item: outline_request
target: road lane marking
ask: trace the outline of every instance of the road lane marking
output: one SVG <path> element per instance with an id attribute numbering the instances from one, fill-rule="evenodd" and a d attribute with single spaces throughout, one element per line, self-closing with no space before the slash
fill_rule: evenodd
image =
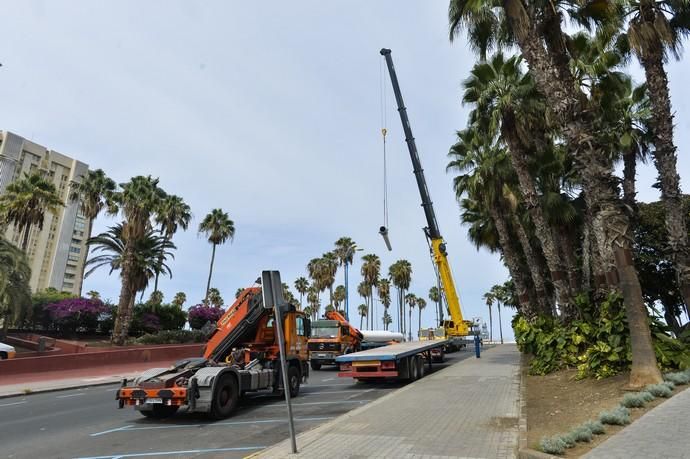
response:
<path id="1" fill-rule="evenodd" d="M 22 404 L 27 403 L 27 401 L 19 401 L 21 402 L 16 402 L 5 404 L 0 404 L 0 407 L 12 406 Z"/>
<path id="2" fill-rule="evenodd" d="M 166 455 L 198 454 L 205 453 L 239 451 L 250 451 L 263 449 L 267 446 L 249 446 L 247 447 L 215 448 L 209 449 L 182 450 L 178 451 L 164 451 L 140 453 L 128 453 L 100 456 L 79 457 L 74 459 L 115 459 L 139 457 L 161 456 Z"/>
<path id="3" fill-rule="evenodd" d="M 70 394 L 66 395 L 56 396 L 56 398 L 67 398 L 79 396 L 85 395 L 85 393 L 77 393 L 75 394 Z"/>
<path id="4" fill-rule="evenodd" d="M 365 400 L 350 400 L 336 401 L 314 402 L 296 403 L 292 403 L 292 406 L 321 405 L 344 404 L 348 404 L 358 403 L 358 404 L 371 402 L 372 400 L 369 399 Z M 264 405 L 255 408 L 260 408 L 278 406 L 283 406 L 285 403 L 273 403 L 275 404 Z"/>
<path id="5" fill-rule="evenodd" d="M 127 425 L 125 426 L 108 430 L 96 433 L 93 433 L 89 435 L 92 437 L 94 437 L 102 435 L 119 431 L 125 430 L 131 427 L 133 427 L 133 425 Z"/>
<path id="6" fill-rule="evenodd" d="M 267 420 L 259 420 L 237 421 L 219 422 L 204 424 L 178 424 L 151 426 L 144 426 L 138 427 L 134 425 L 130 425 L 91 434 L 89 435 L 92 437 L 103 435 L 116 432 L 124 432 L 144 430 L 160 430 L 167 429 L 190 428 L 197 428 L 221 426 L 243 425 L 277 423 L 286 423 L 287 419 L 269 419 Z M 304 422 L 325 421 L 334 419 L 336 417 L 330 416 L 332 417 L 320 417 L 298 418 L 293 419 L 297 422 Z"/>
<path id="7" fill-rule="evenodd" d="M 338 384 L 306 384 L 303 386 L 304 388 L 317 387 L 325 387 L 344 386 L 352 386 L 355 384 L 353 383 L 342 383 Z"/>

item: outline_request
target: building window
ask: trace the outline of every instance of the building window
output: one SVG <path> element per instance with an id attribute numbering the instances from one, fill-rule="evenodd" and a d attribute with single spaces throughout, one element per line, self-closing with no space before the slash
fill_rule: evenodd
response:
<path id="1" fill-rule="evenodd" d="M 70 252 L 75 253 L 80 253 L 81 249 L 80 247 L 70 247 Z"/>
<path id="2" fill-rule="evenodd" d="M 64 282 L 63 285 L 63 289 L 67 288 L 70 289 L 74 287 L 74 284 L 69 282 Z"/>
<path id="3" fill-rule="evenodd" d="M 65 274 L 64 277 L 66 279 L 73 279 L 75 278 L 75 274 Z"/>
<path id="4" fill-rule="evenodd" d="M 74 238 L 72 238 L 72 244 L 79 245 L 81 244 L 81 240 Z"/>
<path id="5" fill-rule="evenodd" d="M 68 261 L 78 262 L 79 261 L 79 257 L 75 255 L 68 255 Z M 69 267 L 70 265 L 68 264 L 67 266 Z"/>

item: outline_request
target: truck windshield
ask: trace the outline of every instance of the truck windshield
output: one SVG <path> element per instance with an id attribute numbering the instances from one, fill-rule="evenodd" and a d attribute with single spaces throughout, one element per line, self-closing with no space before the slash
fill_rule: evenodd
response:
<path id="1" fill-rule="evenodd" d="M 312 329 L 312 337 L 321 338 L 336 338 L 338 335 L 338 327 L 320 327 Z"/>

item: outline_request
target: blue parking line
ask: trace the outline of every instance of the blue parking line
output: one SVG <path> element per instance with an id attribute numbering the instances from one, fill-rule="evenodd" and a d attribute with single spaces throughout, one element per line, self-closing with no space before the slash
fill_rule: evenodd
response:
<path id="1" fill-rule="evenodd" d="M 217 448 L 207 449 L 184 450 L 174 451 L 165 451 L 141 453 L 127 453 L 101 456 L 97 456 L 74 458 L 77 459 L 115 459 L 139 457 L 164 456 L 169 455 L 191 454 L 238 451 L 250 451 L 263 449 L 267 446 L 249 446 L 247 447 Z"/>

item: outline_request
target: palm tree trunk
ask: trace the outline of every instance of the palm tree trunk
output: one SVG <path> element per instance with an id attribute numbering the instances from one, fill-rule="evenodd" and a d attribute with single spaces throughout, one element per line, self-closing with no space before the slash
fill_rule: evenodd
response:
<path id="1" fill-rule="evenodd" d="M 492 305 L 488 305 L 489 311 L 489 325 L 490 337 L 490 341 L 493 342 L 493 332 L 492 313 Z"/>
<path id="2" fill-rule="evenodd" d="M 635 150 L 631 148 L 627 148 L 623 153 L 623 180 L 622 184 L 623 192 L 623 201 L 630 211 L 634 212 L 636 205 L 636 163 L 637 159 Z"/>
<path id="3" fill-rule="evenodd" d="M 673 141 L 673 118 L 668 87 L 668 79 L 663 64 L 663 46 L 657 41 L 641 60 L 645 71 L 650 97 L 654 122 L 654 139 L 655 147 L 653 155 L 661 190 L 661 199 L 664 204 L 666 215 L 665 220 L 671 257 L 676 271 L 677 279 L 685 304 L 690 306 L 690 248 L 688 244 L 688 231 L 686 225 L 687 212 L 684 208 L 680 186 L 680 177 L 677 170 L 677 161 L 676 148 Z"/>
<path id="4" fill-rule="evenodd" d="M 22 246 L 22 250 L 28 257 L 28 246 L 31 227 L 32 226 L 27 224 L 24 229 L 23 233 Z"/>
<path id="5" fill-rule="evenodd" d="M 349 320 L 349 288 L 348 269 L 348 265 L 347 260 L 344 264 L 345 294 L 345 315 L 348 320 Z"/>
<path id="6" fill-rule="evenodd" d="M 501 308 L 501 306 L 500 301 L 497 301 L 498 318 L 499 322 L 500 342 L 502 344 L 504 344 L 502 330 Z"/>
<path id="7" fill-rule="evenodd" d="M 421 318 L 422 310 L 418 308 L 418 338 L 421 332 Z"/>
<path id="8" fill-rule="evenodd" d="M 209 274 L 207 284 L 206 292 L 204 301 L 204 305 L 208 305 L 208 299 L 210 287 L 212 276 L 214 262 L 216 249 L 216 245 L 214 242 L 212 250 L 212 255 L 210 265 Z"/>
<path id="9" fill-rule="evenodd" d="M 499 238 L 499 243 L 501 247 L 505 263 L 514 282 L 516 287 L 520 309 L 527 317 L 534 317 L 534 306 L 529 304 L 529 300 L 528 287 L 524 280 L 519 261 L 519 255 L 515 250 L 511 242 L 511 238 L 507 224 L 503 217 L 494 206 L 488 206 L 489 213 L 495 225 Z"/>
<path id="10" fill-rule="evenodd" d="M 522 224 L 515 214 L 512 214 L 512 223 L 518 235 L 530 272 L 535 289 L 538 303 L 536 306 L 538 314 L 551 315 L 551 308 L 547 300 L 546 291 L 543 277 L 539 269 L 540 265 L 528 236 Z"/>
<path id="11" fill-rule="evenodd" d="M 408 305 L 409 319 L 408 336 L 408 340 L 411 341 L 412 341 L 412 336 L 411 332 L 412 328 L 412 307 Z"/>
<path id="12" fill-rule="evenodd" d="M 363 323 L 364 315 L 361 315 L 360 313 L 360 330 L 363 329 Z"/>
<path id="13" fill-rule="evenodd" d="M 122 282 L 117 311 L 117 316 L 115 321 L 111 339 L 112 344 L 120 346 L 124 345 L 128 336 L 129 322 L 131 319 L 131 314 L 130 310 L 136 292 L 132 292 L 129 281 L 127 279 L 127 272 L 124 272 L 125 268 L 123 265 Z"/>
<path id="14" fill-rule="evenodd" d="M 541 206 L 535 184 L 528 168 L 525 149 L 515 130 L 515 120 L 512 112 L 503 116 L 502 131 L 507 142 L 512 164 L 518 178 L 520 189 L 523 195 L 524 203 L 534 225 L 536 235 L 541 243 L 543 252 L 550 272 L 550 276 L 555 289 L 558 303 L 566 318 L 572 318 L 574 314 L 572 293 L 568 284 L 566 272 L 559 254 L 559 249 L 553 237 L 553 229 L 546 219 Z"/>

